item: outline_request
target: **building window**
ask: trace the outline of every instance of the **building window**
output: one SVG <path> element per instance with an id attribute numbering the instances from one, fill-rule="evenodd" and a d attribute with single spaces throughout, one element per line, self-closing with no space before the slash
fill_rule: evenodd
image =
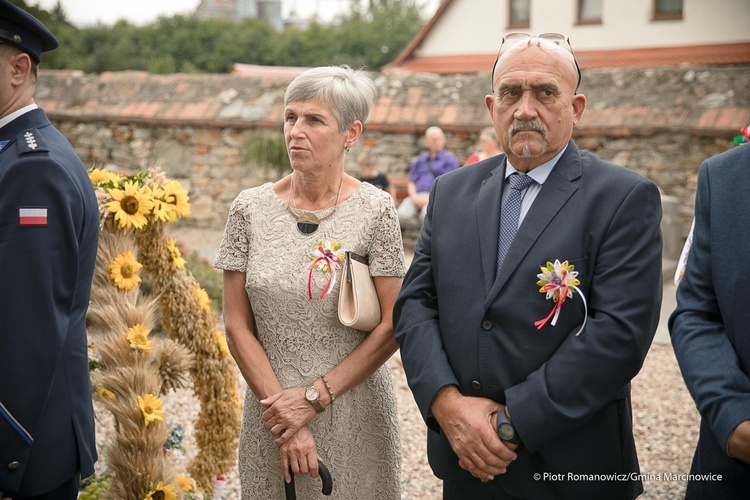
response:
<path id="1" fill-rule="evenodd" d="M 509 28 L 530 28 L 530 6 L 531 0 L 509 0 L 509 6 L 510 10 L 509 17 Z"/>
<path id="2" fill-rule="evenodd" d="M 577 24 L 602 24 L 602 0 L 578 0 Z"/>
<path id="3" fill-rule="evenodd" d="M 683 17 L 683 0 L 654 0 L 654 20 L 681 20 Z"/>

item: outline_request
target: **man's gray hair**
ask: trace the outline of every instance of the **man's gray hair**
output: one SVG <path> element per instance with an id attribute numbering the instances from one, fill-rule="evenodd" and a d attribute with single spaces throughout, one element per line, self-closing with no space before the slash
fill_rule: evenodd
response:
<path id="1" fill-rule="evenodd" d="M 356 121 L 360 121 L 364 125 L 373 103 L 376 93 L 374 82 L 360 70 L 355 70 L 347 65 L 312 68 L 302 73 L 295 78 L 286 89 L 284 100 L 285 106 L 291 103 L 316 99 L 328 105 L 339 123 L 339 132 L 343 132 Z"/>

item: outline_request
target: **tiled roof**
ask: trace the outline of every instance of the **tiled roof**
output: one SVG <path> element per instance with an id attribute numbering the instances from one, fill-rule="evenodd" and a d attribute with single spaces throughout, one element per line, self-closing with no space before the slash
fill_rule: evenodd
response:
<path id="1" fill-rule="evenodd" d="M 434 26 L 441 18 L 446 11 L 453 0 L 442 0 L 435 13 L 421 28 L 420 30 L 405 48 L 401 52 L 393 62 L 388 66 L 401 67 L 407 60 L 411 59 L 413 54 L 422 43 Z"/>
<path id="2" fill-rule="evenodd" d="M 182 126 L 280 129 L 283 115 L 283 93 L 291 78 L 196 74 L 155 75 L 141 72 L 122 72 L 87 75 L 79 72 L 41 70 L 36 99 L 54 120 L 97 121 L 150 124 L 157 126 Z M 713 66 L 600 70 L 584 69 L 581 90 L 587 97 L 587 107 L 582 120 L 576 128 L 577 134 L 640 135 L 662 131 L 722 136 L 736 135 L 740 127 L 747 125 L 750 114 L 750 65 L 740 66 Z M 489 85 L 489 73 L 440 75 L 432 74 L 373 74 L 379 93 L 366 124 L 367 128 L 396 132 L 421 132 L 432 124 L 454 133 L 474 132 L 490 124 L 484 101 Z"/>
<path id="3" fill-rule="evenodd" d="M 636 68 L 663 67 L 686 65 L 717 65 L 750 64 L 750 43 L 739 43 L 735 44 L 711 45 L 647 49 L 612 50 L 600 51 L 576 51 L 575 55 L 582 69 L 621 68 L 625 67 Z M 419 57 L 409 58 L 400 63 L 394 63 L 384 68 L 384 72 L 396 72 L 401 71 L 419 73 L 431 73 L 444 74 L 489 72 L 497 54 L 464 55 Z"/>

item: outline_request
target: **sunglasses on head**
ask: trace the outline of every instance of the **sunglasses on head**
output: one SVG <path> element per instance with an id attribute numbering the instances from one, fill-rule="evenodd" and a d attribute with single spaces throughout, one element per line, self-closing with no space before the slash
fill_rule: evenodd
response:
<path id="1" fill-rule="evenodd" d="M 581 73 L 571 45 L 568 37 L 559 33 L 545 33 L 538 35 L 533 35 L 526 33 L 510 33 L 503 37 L 502 41 L 492 68 L 491 77 L 491 87 L 494 93 L 494 73 L 496 65 L 504 49 L 507 49 L 508 47 L 521 45 L 525 43 L 530 46 L 532 39 L 537 38 L 537 45 L 541 45 L 541 40 L 543 39 L 553 43 L 556 48 L 564 48 L 570 52 L 573 56 L 578 78 L 574 93 L 577 93 L 581 80 Z"/>

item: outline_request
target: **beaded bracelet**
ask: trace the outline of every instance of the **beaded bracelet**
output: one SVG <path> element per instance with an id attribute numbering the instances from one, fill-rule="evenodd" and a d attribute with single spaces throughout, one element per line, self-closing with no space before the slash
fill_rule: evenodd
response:
<path id="1" fill-rule="evenodd" d="M 325 375 L 321 375 L 321 378 L 324 383 L 324 384 L 331 399 L 331 405 L 335 402 L 335 398 L 334 393 L 330 385 L 327 380 Z"/>

